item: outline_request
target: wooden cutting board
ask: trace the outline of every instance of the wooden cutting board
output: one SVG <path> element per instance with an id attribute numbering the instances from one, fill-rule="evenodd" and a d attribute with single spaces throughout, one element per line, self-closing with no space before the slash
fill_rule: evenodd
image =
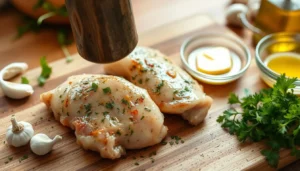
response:
<path id="1" fill-rule="evenodd" d="M 61 126 L 58 121 L 55 121 L 52 115 L 40 101 L 39 96 L 41 93 L 54 88 L 66 80 L 68 76 L 85 73 L 104 74 L 103 66 L 84 61 L 79 55 L 73 55 L 74 61 L 68 64 L 62 59 L 49 63 L 53 69 L 53 73 L 44 87 L 39 87 L 36 80 L 40 73 L 40 68 L 31 69 L 23 75 L 30 79 L 30 84 L 34 86 L 35 92 L 30 98 L 18 101 L 9 99 L 3 96 L 3 92 L 0 90 L 0 143 L 0 170 L 103 170 L 194 170 L 240 170 L 249 169 L 272 170 L 265 161 L 264 157 L 260 154 L 260 150 L 264 148 L 263 143 L 248 143 L 240 144 L 235 136 L 231 136 L 224 130 L 220 126 L 216 121 L 217 117 L 228 107 L 227 102 L 228 95 L 231 91 L 242 95 L 245 88 L 249 89 L 254 92 L 266 86 L 260 79 L 258 70 L 253 57 L 251 66 L 244 76 L 240 79 L 232 83 L 221 86 L 215 86 L 203 84 L 205 92 L 213 98 L 214 102 L 205 121 L 198 126 L 194 127 L 190 125 L 179 116 L 169 115 L 165 115 L 165 124 L 169 129 L 168 135 L 164 142 L 172 142 L 171 136 L 178 136 L 182 138 L 184 142 L 163 145 L 159 144 L 155 146 L 139 150 L 128 150 L 126 156 L 117 160 L 102 159 L 98 153 L 84 150 L 76 144 L 76 140 L 73 131 L 66 127 Z M 234 34 L 225 28 L 218 25 L 209 17 L 202 15 L 197 15 L 184 20 L 162 26 L 139 36 L 139 44 L 152 47 L 158 49 L 172 58 L 177 64 L 181 65 L 179 54 L 179 50 L 183 41 L 189 37 L 197 34 L 215 31 L 227 34 Z M 6 130 L 10 123 L 11 114 L 14 114 L 19 121 L 26 121 L 33 124 L 36 133 L 45 133 L 52 137 L 58 134 L 62 135 L 63 139 L 60 143 L 56 144 L 52 152 L 44 156 L 36 156 L 30 151 L 29 146 L 18 148 L 9 147 L 5 141 L 5 136 Z M 289 151 L 285 150 L 281 152 L 281 157 L 279 167 L 283 167 L 295 160 L 295 158 L 290 156 Z M 20 158 L 25 155 L 29 155 L 27 159 L 20 161 Z M 13 81 L 20 82 L 20 78 L 17 78 Z M 14 159 L 9 161 L 10 156 Z M 51 58 L 51 53 L 47 56 Z"/>

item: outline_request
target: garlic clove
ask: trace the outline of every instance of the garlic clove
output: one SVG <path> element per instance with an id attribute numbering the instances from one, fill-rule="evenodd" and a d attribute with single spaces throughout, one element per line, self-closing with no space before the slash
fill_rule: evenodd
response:
<path id="1" fill-rule="evenodd" d="M 249 11 L 247 6 L 243 4 L 234 4 L 232 5 L 231 5 L 227 8 L 225 13 L 226 17 L 227 23 L 228 24 L 241 27 L 243 26 L 241 21 L 238 16 L 238 14 L 242 13 L 246 13 L 247 15 L 248 11 Z"/>
<path id="2" fill-rule="evenodd" d="M 16 76 L 17 75 L 22 73 L 28 69 L 28 65 L 25 63 L 13 63 L 8 65 L 2 70 L 3 72 L 3 76 L 2 76 L 4 80 L 8 80 Z"/>
<path id="3" fill-rule="evenodd" d="M 62 140 L 62 137 L 58 135 L 54 137 L 54 139 L 49 138 L 47 135 L 43 134 L 35 134 L 37 135 L 33 136 L 30 142 L 30 147 L 32 151 L 33 152 L 38 155 L 44 155 L 50 152 L 55 144 L 61 140 Z"/>
<path id="4" fill-rule="evenodd" d="M 6 140 L 8 144 L 14 146 L 14 147 L 18 147 L 26 145 L 30 140 L 33 135 L 34 135 L 34 131 L 32 126 L 30 123 L 22 121 L 21 122 L 17 122 L 13 115 L 13 117 L 11 119 L 12 125 L 9 126 L 7 130 L 6 136 Z"/>
<path id="5" fill-rule="evenodd" d="M 9 79 L 25 71 L 28 67 L 26 63 L 12 63 L 4 68 L 4 69 L 0 71 L 0 84 L 4 94 L 9 97 L 13 99 L 21 99 L 33 94 L 34 91 L 31 85 L 25 84 L 13 83 L 5 81 L 5 79 Z"/>
<path id="6" fill-rule="evenodd" d="M 34 93 L 34 91 L 31 85 L 25 84 L 21 84 L 8 82 L 3 80 L 0 80 L 0 84 L 4 94 L 9 97 L 13 99 L 21 99 L 26 97 L 29 96 Z"/>

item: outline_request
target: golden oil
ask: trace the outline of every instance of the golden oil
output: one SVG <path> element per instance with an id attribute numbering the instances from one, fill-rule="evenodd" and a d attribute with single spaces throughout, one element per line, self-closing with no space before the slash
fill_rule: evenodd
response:
<path id="1" fill-rule="evenodd" d="M 281 40 L 283 39 L 278 38 L 274 41 L 278 41 L 277 42 L 269 46 L 266 50 L 269 54 L 285 52 L 295 52 L 300 53 L 300 44 L 298 42 L 286 41 Z M 300 71 L 300 68 L 299 69 Z"/>
<path id="2" fill-rule="evenodd" d="M 300 0 L 261 0 L 261 5 L 255 20 L 255 26 L 262 30 L 263 31 L 268 34 L 278 32 L 300 32 Z M 261 35 L 254 35 L 255 42 L 262 38 Z"/>
<path id="3" fill-rule="evenodd" d="M 296 53 L 290 52 L 285 52 L 281 53 L 277 53 L 273 54 L 268 57 L 267 58 L 264 63 L 266 64 L 268 68 L 279 74 L 286 74 L 286 76 L 291 77 L 295 77 L 300 78 L 300 70 L 299 72 L 300 66 L 300 55 Z"/>

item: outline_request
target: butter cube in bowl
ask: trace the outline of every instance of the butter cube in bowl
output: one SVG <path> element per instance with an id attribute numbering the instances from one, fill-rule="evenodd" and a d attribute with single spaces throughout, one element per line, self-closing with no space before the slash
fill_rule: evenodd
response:
<path id="1" fill-rule="evenodd" d="M 236 37 L 229 35 L 218 33 L 210 33 L 208 34 L 204 34 L 198 35 L 189 39 L 182 44 L 181 49 L 181 59 L 183 63 L 185 69 L 194 77 L 198 80 L 210 84 L 219 85 L 228 83 L 233 81 L 239 78 L 243 75 L 250 65 L 251 60 L 251 56 L 249 48 L 240 40 Z"/>

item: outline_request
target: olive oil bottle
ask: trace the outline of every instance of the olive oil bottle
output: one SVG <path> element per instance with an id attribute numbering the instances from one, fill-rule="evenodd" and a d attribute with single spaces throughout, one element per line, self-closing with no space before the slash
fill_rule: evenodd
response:
<path id="1" fill-rule="evenodd" d="M 261 5 L 256 18 L 255 22 L 255 26 L 257 27 L 263 31 L 267 34 L 278 32 L 300 32 L 300 0 L 261 0 Z M 262 37 L 259 35 L 255 35 L 254 39 L 258 40 Z"/>

